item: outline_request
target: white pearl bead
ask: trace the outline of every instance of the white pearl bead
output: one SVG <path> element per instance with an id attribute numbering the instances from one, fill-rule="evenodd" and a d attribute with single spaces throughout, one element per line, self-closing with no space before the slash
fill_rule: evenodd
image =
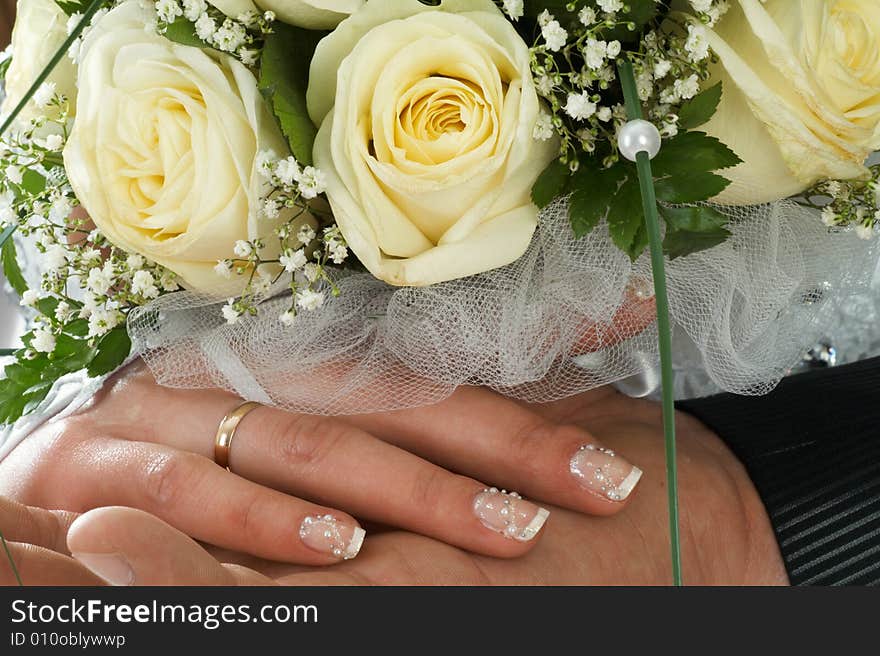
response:
<path id="1" fill-rule="evenodd" d="M 635 162 L 639 152 L 647 152 L 651 160 L 660 152 L 662 139 L 658 129 L 650 122 L 640 119 L 628 122 L 621 128 L 618 138 L 618 145 L 621 155 L 629 161 Z"/>

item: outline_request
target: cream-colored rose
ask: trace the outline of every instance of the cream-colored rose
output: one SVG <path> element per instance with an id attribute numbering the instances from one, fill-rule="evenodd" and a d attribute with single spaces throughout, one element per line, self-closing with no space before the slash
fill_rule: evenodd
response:
<path id="1" fill-rule="evenodd" d="M 12 61 L 5 80 L 6 97 L 2 107 L 2 116 L 7 116 L 18 104 L 67 37 L 67 17 L 53 0 L 19 0 L 17 4 L 17 16 L 12 36 Z M 76 99 L 76 74 L 73 62 L 68 57 L 64 57 L 50 75 L 47 81 L 55 84 L 56 92 L 67 96 L 72 107 Z M 24 124 L 33 118 L 48 114 L 46 109 L 37 107 L 32 100 L 19 115 L 19 123 Z"/>
<path id="2" fill-rule="evenodd" d="M 236 17 L 247 11 L 256 9 L 275 12 L 277 19 L 286 23 L 311 29 L 331 29 L 348 16 L 358 10 L 365 4 L 366 0 L 256 0 L 256 4 L 248 0 L 207 0 L 215 6 L 229 16 Z"/>
<path id="3" fill-rule="evenodd" d="M 857 179 L 869 174 L 864 164 L 869 154 L 880 147 L 880 2 L 871 0 L 735 0 L 730 11 L 709 34 L 710 44 L 721 60 L 716 77 L 724 82 L 724 97 L 716 115 L 705 129 L 733 148 L 745 163 L 723 174 L 734 182 L 717 200 L 728 204 L 751 204 L 775 200 L 800 193 L 821 179 Z"/>
<path id="4" fill-rule="evenodd" d="M 372 274 L 394 285 L 422 286 L 475 274 L 509 264 L 525 253 L 537 224 L 537 210 L 529 199 L 534 180 L 558 152 L 555 141 L 536 141 L 532 134 L 541 110 L 530 72 L 528 47 L 490 0 L 445 0 L 438 11 L 415 0 L 370 0 L 366 7 L 349 18 L 319 44 L 311 65 L 308 105 L 311 117 L 320 127 L 314 150 L 315 164 L 327 175 L 327 194 L 339 226 L 349 245 Z"/>
<path id="5" fill-rule="evenodd" d="M 85 41 L 79 71 L 79 97 L 75 125 L 63 155 L 72 187 L 99 229 L 117 246 L 147 257 L 178 274 L 187 287 L 208 292 L 218 291 L 223 281 L 212 271 L 218 260 L 232 258 L 235 241 L 271 235 L 276 224 L 258 217 L 258 206 L 266 188 L 255 164 L 258 153 L 266 149 L 285 154 L 288 149 L 249 71 L 231 57 L 174 43 L 144 29 L 144 14 L 138 0 L 129 0 L 111 11 L 92 29 Z"/>

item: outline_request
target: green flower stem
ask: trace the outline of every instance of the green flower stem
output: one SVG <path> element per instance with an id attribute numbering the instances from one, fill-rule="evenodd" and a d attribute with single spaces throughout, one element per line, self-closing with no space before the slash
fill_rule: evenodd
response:
<path id="1" fill-rule="evenodd" d="M 2 545 L 11 567 L 14 575 L 19 586 L 23 587 L 23 583 L 21 577 L 6 540 L 1 530 L 0 533 L 0 542 Z"/>
<path id="2" fill-rule="evenodd" d="M 637 154 L 637 168 L 649 240 L 655 295 L 661 365 L 662 401 L 667 471 L 668 505 L 670 528 L 670 541 L 673 581 L 676 586 L 682 585 L 676 450 L 674 392 L 674 374 L 672 364 L 672 342 L 664 257 L 655 189 L 650 158 L 646 151 Z M 618 69 L 623 88 L 627 113 L 630 120 L 642 119 L 642 110 L 639 103 L 636 82 L 631 63 L 625 59 L 618 62 Z"/>

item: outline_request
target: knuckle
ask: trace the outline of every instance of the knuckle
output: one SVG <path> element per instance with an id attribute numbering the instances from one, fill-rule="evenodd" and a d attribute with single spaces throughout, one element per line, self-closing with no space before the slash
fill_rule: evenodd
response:
<path id="1" fill-rule="evenodd" d="M 410 491 L 410 507 L 419 509 L 419 513 L 428 516 L 435 516 L 441 512 L 444 499 L 447 479 L 446 472 L 440 468 L 428 466 L 420 469 L 415 475 L 412 481 Z"/>
<path id="2" fill-rule="evenodd" d="M 242 537 L 245 544 L 254 544 L 260 540 L 259 530 L 260 524 L 258 520 L 259 510 L 261 507 L 261 500 L 257 495 L 253 495 L 248 498 L 233 506 L 231 510 L 231 516 L 226 518 L 230 525 L 234 526 Z"/>
<path id="3" fill-rule="evenodd" d="M 151 456 L 143 470 L 143 489 L 149 503 L 154 507 L 173 505 L 175 501 L 189 489 L 193 488 L 198 455 L 176 451 L 175 453 L 159 453 Z"/>
<path id="4" fill-rule="evenodd" d="M 342 426 L 331 418 L 309 415 L 291 415 L 285 419 L 283 429 L 279 431 L 276 448 L 278 457 L 284 466 L 291 470 L 306 471 L 319 469 L 342 436 Z"/>

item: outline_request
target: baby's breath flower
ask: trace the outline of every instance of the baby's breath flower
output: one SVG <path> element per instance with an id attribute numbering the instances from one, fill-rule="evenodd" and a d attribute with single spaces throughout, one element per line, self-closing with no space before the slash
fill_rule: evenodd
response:
<path id="1" fill-rule="evenodd" d="M 241 317 L 241 313 L 236 306 L 236 298 L 230 298 L 224 306 L 221 311 L 224 318 L 229 325 L 233 325 L 239 322 Z"/>
<path id="2" fill-rule="evenodd" d="M 56 89 L 56 83 L 47 81 L 42 83 L 32 97 L 32 101 L 38 108 L 43 109 L 48 107 L 55 97 Z"/>
<path id="3" fill-rule="evenodd" d="M 280 263 L 285 269 L 287 271 L 292 273 L 303 268 L 306 264 L 308 260 L 303 248 L 296 251 L 289 249 L 280 257 Z"/>
<path id="4" fill-rule="evenodd" d="M 297 293 L 297 305 L 302 309 L 308 311 L 314 311 L 324 305 L 325 298 L 323 293 L 314 291 L 309 289 L 305 289 Z"/>
<path id="5" fill-rule="evenodd" d="M 504 11 L 512 20 L 516 21 L 524 15 L 524 5 L 523 0 L 503 0 L 503 7 Z"/>
<path id="6" fill-rule="evenodd" d="M 233 252 L 237 257 L 244 259 L 250 258 L 254 253 L 253 245 L 249 242 L 244 240 L 239 240 L 234 243 Z"/>
<path id="7" fill-rule="evenodd" d="M 24 307 L 33 307 L 40 298 L 38 293 L 35 290 L 27 289 L 21 296 L 19 304 Z"/>
<path id="8" fill-rule="evenodd" d="M 43 353 L 53 353 L 56 347 L 56 337 L 51 331 L 45 328 L 38 328 L 34 330 L 33 337 L 30 345 L 35 351 Z"/>
<path id="9" fill-rule="evenodd" d="M 132 281 L 131 290 L 133 294 L 140 296 L 146 299 L 153 299 L 159 297 L 159 290 L 155 283 L 155 279 L 149 271 L 141 270 L 135 272 Z"/>

